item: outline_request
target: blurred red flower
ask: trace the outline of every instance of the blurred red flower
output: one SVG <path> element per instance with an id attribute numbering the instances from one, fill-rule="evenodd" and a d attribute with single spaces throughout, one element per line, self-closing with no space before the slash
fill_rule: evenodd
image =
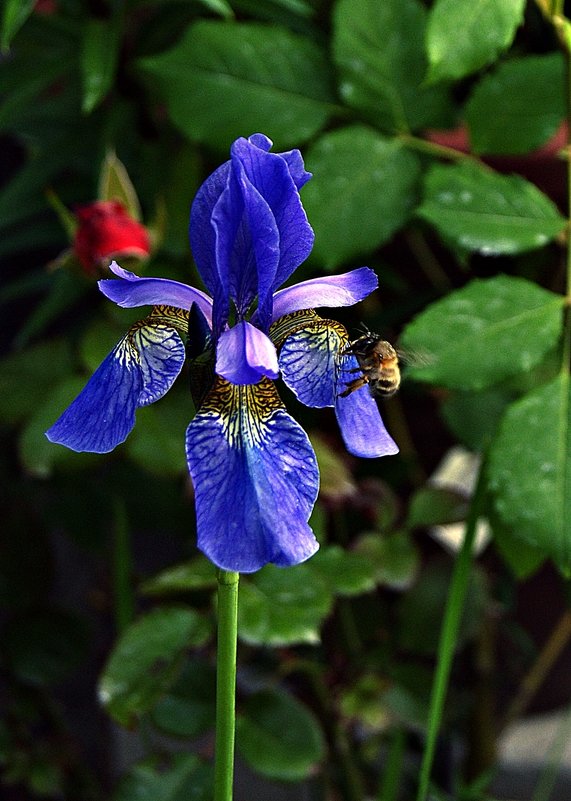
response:
<path id="1" fill-rule="evenodd" d="M 81 264 L 88 273 L 93 274 L 113 258 L 128 257 L 143 259 L 149 256 L 151 247 L 149 235 L 144 226 L 129 215 L 124 206 L 119 201 L 97 201 L 79 208 L 76 212 L 78 224 L 73 243 L 73 250 Z"/>

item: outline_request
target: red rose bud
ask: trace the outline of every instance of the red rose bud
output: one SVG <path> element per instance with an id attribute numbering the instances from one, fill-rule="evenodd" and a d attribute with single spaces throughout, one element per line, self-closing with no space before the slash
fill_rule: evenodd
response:
<path id="1" fill-rule="evenodd" d="M 130 216 L 122 204 L 116 201 L 97 201 L 76 210 L 78 224 L 73 245 L 74 252 L 85 270 L 91 274 L 96 273 L 98 269 L 114 258 L 129 257 L 144 259 L 150 255 L 150 239 L 145 227 Z"/>

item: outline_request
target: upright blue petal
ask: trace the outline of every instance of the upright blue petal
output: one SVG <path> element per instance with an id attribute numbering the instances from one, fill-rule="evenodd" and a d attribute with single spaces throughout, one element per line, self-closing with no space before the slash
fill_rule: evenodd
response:
<path id="1" fill-rule="evenodd" d="M 198 546 L 218 567 L 231 571 L 252 572 L 271 562 L 281 566 L 293 565 L 308 559 L 319 547 L 307 523 L 318 492 L 318 470 L 314 452 L 304 431 L 284 410 L 271 381 L 265 380 L 256 385 L 239 387 L 219 379 L 189 427 L 187 433 L 187 457 L 196 495 Z"/>
<path id="2" fill-rule="evenodd" d="M 79 452 L 85 451 L 99 453 L 109 452 L 125 440 L 135 424 L 135 412 L 137 407 L 149 404 L 162 397 L 170 387 L 180 371 L 184 361 L 184 346 L 177 332 L 165 324 L 147 322 L 135 325 L 106 358 L 91 378 L 83 390 L 45 434 L 49 440 Z"/>
<path id="3" fill-rule="evenodd" d="M 301 202 L 298 189 L 290 172 L 288 162 L 279 154 L 274 154 L 261 149 L 245 139 L 239 139 L 232 145 L 232 159 L 234 169 L 238 170 L 238 165 L 243 171 L 249 182 L 266 202 L 271 211 L 278 236 L 279 249 L 278 260 L 272 275 L 267 268 L 258 269 L 258 313 L 264 326 L 271 311 L 271 295 L 293 272 L 308 257 L 313 245 L 314 235 Z M 249 192 L 246 198 L 253 241 L 263 238 L 265 225 L 258 229 L 257 214 L 257 204 L 253 195 Z"/>
<path id="4" fill-rule="evenodd" d="M 270 284 L 274 277 L 279 258 L 279 235 L 271 210 L 264 199 L 248 179 L 238 159 L 233 158 L 227 184 L 212 212 L 212 223 L 216 232 L 216 259 L 219 272 L 241 316 L 245 314 L 258 292 L 259 275 L 270 275 Z"/>
<path id="5" fill-rule="evenodd" d="M 302 156 L 298 148 L 293 150 L 279 153 L 278 155 L 287 162 L 289 171 L 298 190 L 313 177 L 311 173 L 305 170 Z M 248 137 L 248 141 L 260 149 L 267 152 L 271 149 L 273 142 L 266 136 L 260 133 L 256 133 Z"/>
<path id="6" fill-rule="evenodd" d="M 215 256 L 215 231 L 211 223 L 213 209 L 227 185 L 230 171 L 230 161 L 223 164 L 210 175 L 199 188 L 191 206 L 189 231 L 192 253 L 202 280 L 212 296 L 215 298 L 220 288 L 220 278 Z"/>

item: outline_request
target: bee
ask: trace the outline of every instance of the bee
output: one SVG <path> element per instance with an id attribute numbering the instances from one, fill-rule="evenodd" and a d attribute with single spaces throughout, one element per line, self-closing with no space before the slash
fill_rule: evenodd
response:
<path id="1" fill-rule="evenodd" d="M 376 397 L 390 397 L 398 391 L 401 380 L 399 364 L 399 357 L 396 350 L 389 342 L 384 340 L 378 335 L 365 329 L 365 334 L 353 341 L 342 351 L 341 355 L 354 355 L 359 363 L 359 367 L 348 372 L 361 372 L 360 376 L 346 384 L 346 389 L 340 393 L 340 397 L 346 397 L 367 383 L 371 396 Z"/>

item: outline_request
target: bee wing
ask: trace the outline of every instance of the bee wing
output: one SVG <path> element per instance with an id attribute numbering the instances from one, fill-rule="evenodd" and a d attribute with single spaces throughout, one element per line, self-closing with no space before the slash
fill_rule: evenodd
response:
<path id="1" fill-rule="evenodd" d="M 404 364 L 411 367 L 424 367 L 432 365 L 436 360 L 436 356 L 429 351 L 416 349 L 412 350 L 397 345 L 396 350 L 399 359 Z"/>

